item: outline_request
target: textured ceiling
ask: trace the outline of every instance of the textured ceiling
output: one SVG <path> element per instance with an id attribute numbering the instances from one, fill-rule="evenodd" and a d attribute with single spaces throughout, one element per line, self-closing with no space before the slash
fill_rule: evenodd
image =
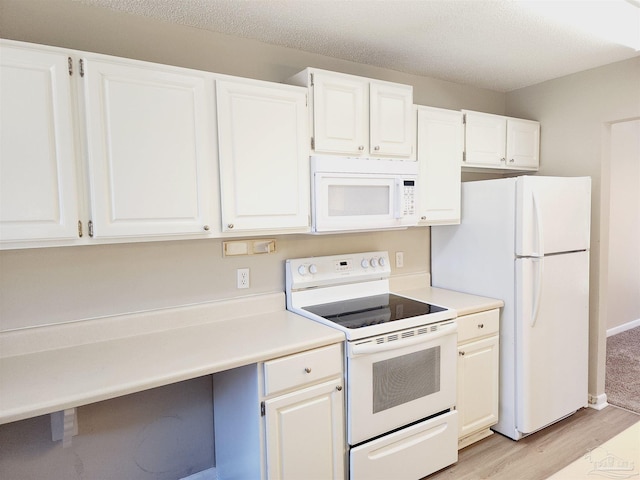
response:
<path id="1" fill-rule="evenodd" d="M 547 19 L 524 8 L 528 2 L 507 0 L 138 0 L 79 0 L 85 3 L 223 33 L 352 61 L 504 92 L 640 55 L 636 50 L 590 36 L 574 28 Z M 572 0 L 577 9 L 588 3 L 602 3 L 610 0 L 583 2 Z M 637 26 L 640 37 L 640 19 Z"/>

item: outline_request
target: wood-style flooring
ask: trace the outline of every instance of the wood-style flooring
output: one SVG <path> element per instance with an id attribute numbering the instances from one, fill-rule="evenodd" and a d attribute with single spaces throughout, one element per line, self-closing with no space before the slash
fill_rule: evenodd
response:
<path id="1" fill-rule="evenodd" d="M 589 408 L 581 409 L 573 415 L 555 424 L 516 442 L 497 433 L 459 451 L 459 459 L 457 463 L 425 478 L 429 480 L 475 480 L 482 479 L 505 480 L 543 480 L 556 473 L 594 448 L 600 445 L 640 420 L 640 415 L 614 406 L 609 406 L 600 411 Z"/>

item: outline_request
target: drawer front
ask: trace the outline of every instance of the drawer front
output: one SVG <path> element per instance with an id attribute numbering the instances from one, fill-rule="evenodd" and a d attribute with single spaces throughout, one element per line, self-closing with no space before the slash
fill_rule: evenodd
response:
<path id="1" fill-rule="evenodd" d="M 463 316 L 457 318 L 458 330 L 458 344 L 462 343 L 466 341 L 483 337 L 487 335 L 498 333 L 499 329 L 499 309 L 496 309 L 487 311 Z"/>
<path id="2" fill-rule="evenodd" d="M 265 362 L 264 365 L 265 395 L 270 395 L 282 391 L 318 381 L 329 376 L 342 375 L 342 344 L 336 344 L 330 346 L 312 350 Z"/>

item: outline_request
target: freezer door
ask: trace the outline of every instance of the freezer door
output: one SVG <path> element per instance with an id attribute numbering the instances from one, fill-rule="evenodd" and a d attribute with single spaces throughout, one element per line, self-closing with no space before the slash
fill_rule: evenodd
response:
<path id="1" fill-rule="evenodd" d="M 591 179 L 587 177 L 562 177 L 522 176 L 517 179 L 516 198 L 516 256 L 540 256 L 552 253 L 575 251 L 589 249 L 590 239 L 590 217 Z"/>
<path id="2" fill-rule="evenodd" d="M 516 429 L 523 434 L 531 433 L 587 405 L 588 399 L 588 331 L 589 261 L 588 252 L 583 251 L 540 258 L 521 258 L 516 260 Z"/>

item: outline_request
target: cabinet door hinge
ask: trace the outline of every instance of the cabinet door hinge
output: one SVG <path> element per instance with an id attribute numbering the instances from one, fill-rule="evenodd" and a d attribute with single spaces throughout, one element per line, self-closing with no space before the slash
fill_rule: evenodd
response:
<path id="1" fill-rule="evenodd" d="M 79 220 L 78 223 L 78 234 L 79 238 L 82 238 L 83 236 L 83 228 L 82 221 Z"/>
<path id="2" fill-rule="evenodd" d="M 315 150 L 315 142 L 314 137 L 311 137 L 311 149 L 314 150 Z"/>
<path id="3" fill-rule="evenodd" d="M 464 150 L 462 155 L 463 157 L 462 161 L 463 159 L 463 162 L 466 162 L 466 153 Z"/>
<path id="4" fill-rule="evenodd" d="M 260 410 L 261 416 L 265 416 L 266 412 L 265 402 L 263 400 L 260 405 Z"/>
<path id="5" fill-rule="evenodd" d="M 80 76 L 83 77 L 84 77 L 84 60 L 82 59 L 81 58 L 79 62 L 80 70 Z"/>
<path id="6" fill-rule="evenodd" d="M 314 86 L 314 75 L 312 72 L 310 75 L 310 86 Z"/>
<path id="7" fill-rule="evenodd" d="M 68 57 L 68 71 L 70 76 L 74 75 L 73 74 L 73 61 L 71 57 Z"/>
<path id="8" fill-rule="evenodd" d="M 89 235 L 91 237 L 93 237 L 94 236 L 93 223 L 91 219 L 88 223 Z"/>
<path id="9" fill-rule="evenodd" d="M 466 114 L 463 114 L 462 119 L 462 123 L 465 124 L 466 124 Z"/>

